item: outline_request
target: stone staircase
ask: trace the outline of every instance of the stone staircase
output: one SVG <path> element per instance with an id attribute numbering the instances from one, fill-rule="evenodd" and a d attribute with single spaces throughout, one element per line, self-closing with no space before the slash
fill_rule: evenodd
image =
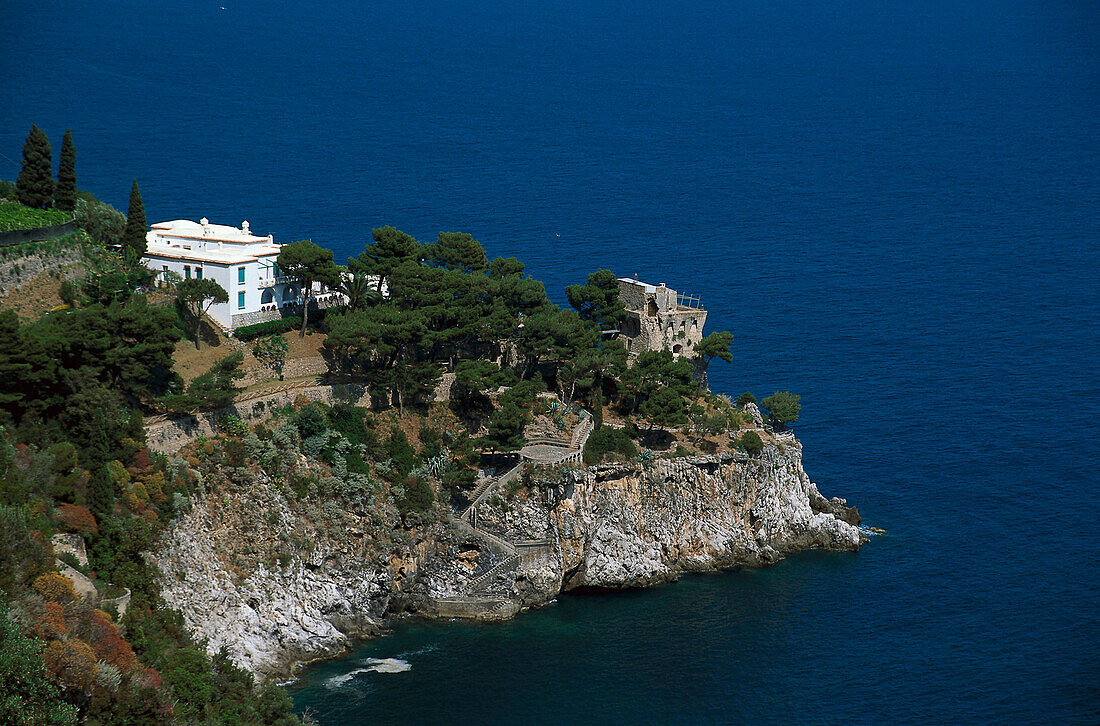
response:
<path id="1" fill-rule="evenodd" d="M 511 570 L 513 575 L 520 560 L 519 554 L 514 554 L 497 563 L 485 571 L 469 583 L 466 590 L 467 595 L 486 594 L 486 591 L 493 582 L 497 575 Z"/>
<path id="2" fill-rule="evenodd" d="M 475 490 L 471 498 L 471 504 L 460 514 L 460 519 L 464 521 L 469 521 L 471 514 L 476 506 L 485 501 L 492 492 L 498 485 L 505 484 L 515 480 L 522 473 L 522 460 L 506 473 L 497 477 L 488 477 L 483 480 Z"/>
<path id="3" fill-rule="evenodd" d="M 478 537 L 489 543 L 495 554 L 499 559 L 469 582 L 462 596 L 437 601 L 437 605 L 445 605 L 448 612 L 459 612 L 463 608 L 482 609 L 477 614 L 483 617 L 492 615 L 507 608 L 510 601 L 488 595 L 488 590 L 500 575 L 507 573 L 514 576 L 523 557 L 517 550 L 517 545 L 479 528 L 471 523 L 472 513 L 500 486 L 513 481 L 521 475 L 524 459 L 521 455 L 520 462 L 500 476 L 484 478 L 471 495 L 471 503 L 458 517 L 450 520 L 456 529 L 466 534 Z M 560 451 L 560 455 L 553 457 L 559 461 L 572 460 L 579 461 L 581 451 L 594 429 L 594 418 L 586 411 L 581 421 L 575 428 L 568 442 L 561 440 L 535 442 L 536 446 L 552 446 Z M 550 543 L 541 539 L 517 543 L 526 550 L 546 548 Z"/>

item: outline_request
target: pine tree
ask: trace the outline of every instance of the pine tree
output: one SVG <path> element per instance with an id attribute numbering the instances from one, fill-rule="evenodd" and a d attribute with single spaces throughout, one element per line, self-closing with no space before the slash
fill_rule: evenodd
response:
<path id="1" fill-rule="evenodd" d="M 52 176 L 52 167 L 51 150 L 47 135 L 33 124 L 24 144 L 22 166 L 16 182 L 16 192 L 18 201 L 26 206 L 36 208 L 48 208 L 53 200 L 54 183 Z"/>
<path id="2" fill-rule="evenodd" d="M 64 211 L 72 211 L 75 206 L 76 183 L 75 160 L 76 153 L 72 137 L 71 130 L 67 130 L 64 136 L 60 153 L 57 185 L 54 194 L 54 204 L 57 209 Z"/>
<path id="3" fill-rule="evenodd" d="M 126 226 L 124 230 L 121 242 L 122 247 L 131 249 L 139 257 L 145 254 L 147 244 L 146 236 L 148 232 L 143 203 L 138 185 L 135 178 L 130 194 Z"/>

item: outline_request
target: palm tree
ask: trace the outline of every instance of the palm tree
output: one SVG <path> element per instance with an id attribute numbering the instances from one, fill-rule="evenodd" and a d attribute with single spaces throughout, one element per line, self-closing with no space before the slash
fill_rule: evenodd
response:
<path id="1" fill-rule="evenodd" d="M 381 294 L 371 283 L 367 275 L 359 273 L 346 273 L 341 275 L 338 290 L 347 297 L 347 308 L 353 310 L 360 310 L 378 303 L 381 299 Z"/>

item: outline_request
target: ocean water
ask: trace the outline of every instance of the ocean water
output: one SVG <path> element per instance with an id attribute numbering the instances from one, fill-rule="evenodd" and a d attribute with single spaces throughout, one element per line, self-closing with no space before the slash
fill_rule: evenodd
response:
<path id="1" fill-rule="evenodd" d="M 284 241 L 308 237 L 345 257 L 359 252 L 373 227 L 392 224 L 428 241 L 440 230 L 470 231 L 494 255 L 519 256 L 560 303 L 564 288 L 600 266 L 700 295 L 709 311 L 708 330 L 733 330 L 735 361 L 711 366 L 716 391 L 801 392 L 805 467 L 826 495 L 847 497 L 871 524 L 888 530 L 857 554 L 808 553 L 765 570 L 696 577 L 643 592 L 563 598 L 500 626 L 412 622 L 338 660 L 309 669 L 291 693 L 324 724 L 454 723 L 779 723 L 1100 722 L 1100 624 L 1097 447 L 1100 255 L 1100 6 L 1091 1 L 728 0 L 691 2 L 244 2 L 236 0 L 90 3 L 9 1 L 0 5 L 0 177 L 15 179 L 23 138 L 32 122 L 46 129 L 57 150 L 66 127 L 75 132 L 79 185 L 124 208 L 131 178 L 139 178 L 150 222 L 181 217 L 240 223 Z"/>

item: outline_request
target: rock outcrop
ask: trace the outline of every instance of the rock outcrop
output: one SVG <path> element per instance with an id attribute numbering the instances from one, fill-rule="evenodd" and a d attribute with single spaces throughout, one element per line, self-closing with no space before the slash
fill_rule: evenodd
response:
<path id="1" fill-rule="evenodd" d="M 753 458 L 741 451 L 654 461 L 647 467 L 629 463 L 582 468 L 548 467 L 528 472 L 519 491 L 497 493 L 478 507 L 475 528 L 441 514 L 404 520 L 377 504 L 359 511 L 333 511 L 291 500 L 261 472 L 248 473 L 245 484 L 210 483 L 150 556 L 162 574 L 164 599 L 183 613 L 187 626 L 214 651 L 225 646 L 236 662 L 262 677 L 285 677 L 299 663 L 339 654 L 353 638 L 377 634 L 392 618 L 408 613 L 501 619 L 575 588 L 629 588 L 669 581 L 684 573 L 769 564 L 787 553 L 809 549 L 856 550 L 867 540 L 857 527 L 859 515 L 841 500 L 824 498 L 802 469 L 800 444 L 792 437 L 770 444 Z"/>

